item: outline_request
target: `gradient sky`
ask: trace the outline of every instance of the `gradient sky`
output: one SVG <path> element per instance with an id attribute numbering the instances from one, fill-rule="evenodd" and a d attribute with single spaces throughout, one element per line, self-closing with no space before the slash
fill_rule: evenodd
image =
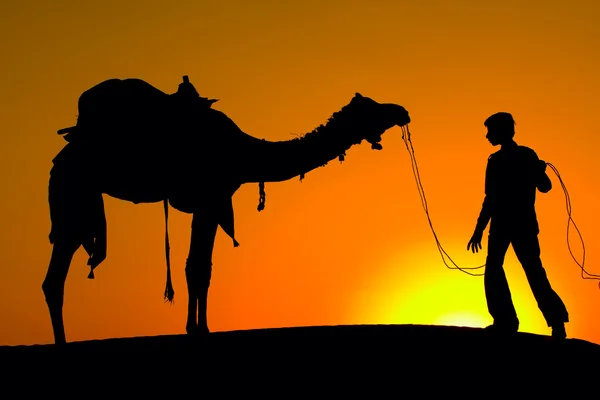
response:
<path id="1" fill-rule="evenodd" d="M 83 91 L 108 78 L 138 77 L 171 94 L 186 74 L 202 96 L 221 99 L 213 107 L 226 113 L 247 133 L 271 140 L 287 140 L 314 129 L 359 92 L 378 101 L 402 104 L 411 114 L 412 138 L 433 224 L 444 249 L 461 268 L 483 265 L 488 243 L 477 256 L 465 250 L 483 201 L 484 173 L 488 155 L 497 150 L 486 141 L 483 120 L 496 111 L 511 111 L 517 122 L 516 142 L 533 147 L 541 158 L 557 166 L 571 197 L 573 217 L 585 241 L 587 271 L 599 274 L 600 174 L 598 109 L 600 105 L 600 5 L 593 0 L 545 1 L 264 1 L 26 1 L 4 0 L 0 6 L 0 118 L 2 122 L 0 224 L 0 345 L 53 343 L 51 327 L 41 287 L 50 256 L 47 187 L 51 160 L 66 142 L 55 131 L 76 122 L 78 97 Z M 209 327 L 214 331 L 287 326 L 354 324 L 432 324 L 484 326 L 490 323 L 481 279 L 445 267 L 423 209 L 399 127 L 384 134 L 380 153 L 364 143 L 349 150 L 344 164 L 334 161 L 298 180 L 266 184 L 266 209 L 258 213 L 258 185 L 245 185 L 234 195 L 237 249 L 221 229 L 217 232 L 209 304 Z M 64 315 L 68 341 L 184 333 L 187 302 L 184 268 L 189 242 L 191 215 L 172 212 L 169 223 L 176 304 L 165 304 L 162 297 L 165 281 L 164 224 L 162 204 L 137 205 L 105 197 L 108 226 L 108 258 L 96 271 L 96 280 L 87 280 L 86 254 L 82 249 L 75 255 L 67 282 Z M 568 252 L 566 198 L 555 175 L 549 171 L 555 189 L 537 199 L 542 259 L 552 284 L 570 310 L 569 336 L 600 343 L 600 292 L 597 280 L 582 280 L 579 267 Z M 523 331 L 550 334 L 511 248 L 505 266 Z M 582 247 L 575 229 L 568 236 L 576 260 L 582 261 Z"/>

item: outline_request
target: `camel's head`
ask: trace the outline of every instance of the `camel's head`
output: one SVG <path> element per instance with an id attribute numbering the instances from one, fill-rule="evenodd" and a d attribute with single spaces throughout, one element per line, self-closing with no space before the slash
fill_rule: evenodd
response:
<path id="1" fill-rule="evenodd" d="M 380 143 L 381 135 L 387 130 L 395 126 L 404 126 L 410 123 L 410 119 L 409 114 L 404 107 L 396 104 L 388 103 L 379 103 L 357 92 L 347 107 L 350 112 L 352 124 L 352 130 L 355 135 L 361 135 L 357 139 L 364 139 L 371 143 L 373 149 L 379 150 L 382 148 Z"/>

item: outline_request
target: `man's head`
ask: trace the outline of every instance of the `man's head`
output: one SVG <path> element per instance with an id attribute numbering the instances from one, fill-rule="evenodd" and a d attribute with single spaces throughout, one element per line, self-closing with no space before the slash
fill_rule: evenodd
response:
<path id="1" fill-rule="evenodd" d="M 487 128 L 488 131 L 486 137 L 493 146 L 505 143 L 513 139 L 515 132 L 515 122 L 511 114 L 506 112 L 499 112 L 492 115 L 485 120 L 484 124 Z"/>

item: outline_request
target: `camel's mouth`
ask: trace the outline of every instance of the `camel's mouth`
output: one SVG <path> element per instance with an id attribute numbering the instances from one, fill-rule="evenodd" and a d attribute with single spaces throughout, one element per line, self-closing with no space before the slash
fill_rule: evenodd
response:
<path id="1" fill-rule="evenodd" d="M 387 127 L 388 129 L 394 126 L 398 126 L 401 127 L 405 126 L 411 122 L 410 116 L 407 110 L 403 107 L 397 104 L 387 103 L 383 105 L 384 121 L 387 121 L 388 126 Z"/>
<path id="2" fill-rule="evenodd" d="M 401 107 L 401 111 L 400 109 L 397 118 L 396 116 L 396 121 L 395 125 L 402 127 L 408 125 L 411 121 L 409 114 L 403 107 L 396 105 L 396 107 Z"/>
<path id="3" fill-rule="evenodd" d="M 384 117 L 382 126 L 380 126 L 380 130 L 367 136 L 365 140 L 371 144 L 371 148 L 375 150 L 382 150 L 382 145 L 380 144 L 382 134 L 389 129 L 395 126 L 404 127 L 408 125 L 411 121 L 409 114 L 404 107 L 399 105 L 389 103 L 384 105 L 385 107 L 384 111 L 388 118 Z"/>
<path id="4" fill-rule="evenodd" d="M 400 127 L 402 127 L 409 126 L 407 125 L 411 122 L 410 117 L 407 116 L 405 120 L 402 122 L 397 123 L 396 125 Z"/>

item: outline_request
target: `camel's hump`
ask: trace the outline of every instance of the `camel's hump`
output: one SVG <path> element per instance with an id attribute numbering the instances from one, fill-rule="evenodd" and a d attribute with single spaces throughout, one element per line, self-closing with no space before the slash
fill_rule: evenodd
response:
<path id="1" fill-rule="evenodd" d="M 129 111 L 136 108 L 153 108 L 163 106 L 168 100 L 168 95 L 147 82 L 143 80 L 135 78 L 130 78 L 126 79 L 112 79 L 106 80 L 98 84 L 83 92 L 79 98 L 78 105 L 79 115 L 102 112 L 115 111 L 122 109 Z"/>
<path id="2" fill-rule="evenodd" d="M 69 142 L 76 136 L 86 135 L 92 131 L 104 131 L 108 128 L 113 129 L 121 127 L 139 127 L 160 125 L 164 122 L 194 110 L 209 108 L 216 101 L 201 97 L 195 91 L 195 96 L 182 95 L 181 85 L 177 93 L 168 94 L 160 90 L 144 80 L 136 78 L 129 78 L 125 79 L 111 79 L 105 80 L 84 91 L 80 96 L 78 102 L 78 117 L 76 126 L 59 130 L 59 134 L 70 133 L 64 137 Z M 187 85 L 193 88 L 188 80 Z"/>

